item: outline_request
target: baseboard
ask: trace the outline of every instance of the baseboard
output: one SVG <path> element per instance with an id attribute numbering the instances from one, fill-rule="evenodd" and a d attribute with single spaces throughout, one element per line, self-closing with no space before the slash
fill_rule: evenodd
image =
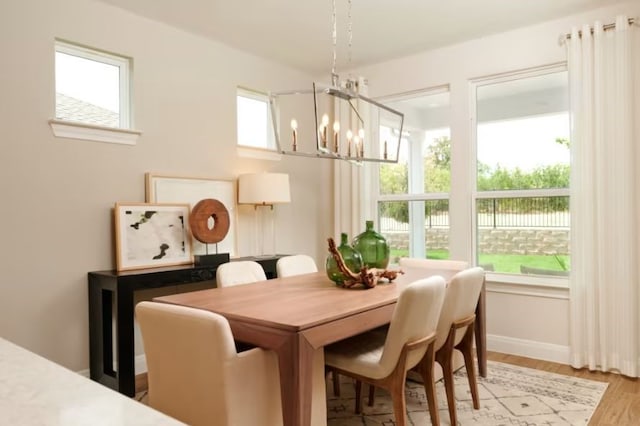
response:
<path id="1" fill-rule="evenodd" d="M 487 335 L 487 346 L 488 350 L 503 353 L 527 357 L 547 361 L 555 362 L 568 365 L 570 364 L 569 351 L 569 347 L 561 345 L 535 341 L 495 335 Z"/>

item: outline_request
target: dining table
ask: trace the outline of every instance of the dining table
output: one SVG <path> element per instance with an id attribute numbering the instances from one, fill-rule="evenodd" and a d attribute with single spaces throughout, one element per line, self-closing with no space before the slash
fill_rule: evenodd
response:
<path id="1" fill-rule="evenodd" d="M 311 421 L 312 377 L 314 351 L 327 345 L 389 323 L 400 293 L 408 284 L 422 278 L 438 275 L 448 281 L 457 271 L 402 267 L 403 273 L 391 282 L 380 282 L 372 288 L 355 287 L 347 288 L 337 285 L 322 272 L 273 279 L 237 286 L 211 289 L 153 298 L 157 302 L 168 303 L 210 311 L 224 316 L 229 322 L 234 338 L 239 341 L 274 351 L 278 357 L 284 426 L 309 426 Z M 475 330 L 477 355 L 480 375 L 486 377 L 485 287 L 484 283 L 476 310 Z"/>

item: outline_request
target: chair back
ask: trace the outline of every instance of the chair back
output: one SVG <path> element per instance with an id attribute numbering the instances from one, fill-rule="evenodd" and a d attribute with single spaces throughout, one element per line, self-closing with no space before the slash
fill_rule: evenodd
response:
<path id="1" fill-rule="evenodd" d="M 267 279 L 264 270 L 260 264 L 254 261 L 235 261 L 222 264 L 217 267 L 216 274 L 216 283 L 217 287 L 225 287 L 237 285 L 247 284 L 259 281 L 263 281 Z"/>
<path id="2" fill-rule="evenodd" d="M 474 314 L 484 281 L 484 270 L 480 267 L 474 267 L 458 272 L 451 280 L 446 289 L 445 298 L 437 329 L 437 336 L 435 346 L 436 351 L 442 347 L 446 340 L 453 323 L 466 318 Z M 466 326 L 457 330 L 454 345 L 460 342 L 466 330 Z"/>
<path id="3" fill-rule="evenodd" d="M 434 276 L 418 280 L 408 285 L 401 293 L 391 319 L 382 355 L 380 359 L 381 373 L 390 374 L 396 366 L 402 350 L 405 344 L 425 337 L 435 332 L 445 295 L 445 279 L 439 276 Z M 426 347 L 424 351 L 411 351 L 405 365 L 407 370 L 416 365 L 424 355 Z"/>
<path id="4" fill-rule="evenodd" d="M 229 419 L 226 407 L 225 382 L 224 367 L 229 359 L 236 356 L 233 338 L 228 322 L 224 317 L 211 312 L 178 306 L 151 302 L 141 302 L 136 307 L 136 315 L 141 329 L 147 362 L 149 391 L 148 395 L 149 405 L 158 410 L 189 424 L 206 424 L 205 419 L 218 419 L 221 424 L 227 424 Z"/>
<path id="5" fill-rule="evenodd" d="M 150 406 L 183 422 L 195 426 L 215 425 L 228 426 L 256 424 L 282 425 L 282 409 L 277 355 L 272 351 L 256 348 L 237 354 L 228 321 L 223 316 L 207 311 L 162 303 L 140 302 L 136 307 L 136 315 L 141 328 L 148 370 L 148 398 Z"/>
<path id="6" fill-rule="evenodd" d="M 410 258 L 404 257 L 399 259 L 399 267 L 410 267 L 430 269 L 460 271 L 466 269 L 469 265 L 467 261 L 449 260 L 423 259 L 424 258 Z"/>
<path id="7" fill-rule="evenodd" d="M 295 255 L 279 258 L 276 264 L 277 277 L 285 277 L 317 272 L 318 270 L 314 260 L 308 255 L 301 254 L 299 255 Z"/>

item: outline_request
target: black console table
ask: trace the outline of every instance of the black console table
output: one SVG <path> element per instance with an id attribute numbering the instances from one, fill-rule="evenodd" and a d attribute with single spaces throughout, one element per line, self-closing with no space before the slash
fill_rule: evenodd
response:
<path id="1" fill-rule="evenodd" d="M 184 285 L 206 281 L 210 281 L 215 288 L 216 265 L 188 265 L 172 267 L 147 269 L 120 272 L 112 271 L 88 272 L 89 322 L 90 346 L 90 378 L 128 396 L 135 396 L 134 332 L 134 291 Z M 267 257 L 247 257 L 231 259 L 232 261 L 245 260 L 254 260 L 261 264 L 268 279 L 276 277 L 276 260 L 286 255 L 274 255 Z M 118 369 L 114 369 L 114 340 L 116 346 L 115 355 Z"/>

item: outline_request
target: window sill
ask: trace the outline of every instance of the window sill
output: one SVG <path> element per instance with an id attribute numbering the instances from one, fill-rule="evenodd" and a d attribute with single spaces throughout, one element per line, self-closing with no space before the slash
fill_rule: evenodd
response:
<path id="1" fill-rule="evenodd" d="M 279 161 L 282 159 L 282 155 L 276 151 L 269 149 L 260 148 L 244 146 L 237 146 L 237 154 L 241 157 L 259 159 L 275 161 Z"/>
<path id="2" fill-rule="evenodd" d="M 569 299 L 569 291 L 568 278 L 564 277 L 546 277 L 512 274 L 501 274 L 488 272 L 486 275 L 487 292 L 501 293 L 560 299 Z"/>
<path id="3" fill-rule="evenodd" d="M 55 137 L 87 140 L 91 141 L 113 143 L 129 145 L 135 145 L 141 133 L 140 131 L 108 127 L 83 123 L 54 119 L 48 120 Z"/>

